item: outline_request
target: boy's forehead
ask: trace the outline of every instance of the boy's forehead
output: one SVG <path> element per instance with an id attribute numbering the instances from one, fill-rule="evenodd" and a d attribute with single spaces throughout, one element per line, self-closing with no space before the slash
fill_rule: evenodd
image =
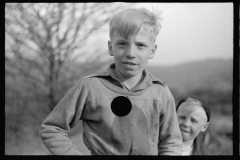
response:
<path id="1" fill-rule="evenodd" d="M 114 30 L 111 38 L 113 41 L 113 39 L 116 40 L 124 40 L 128 41 L 133 39 L 139 42 L 152 42 L 152 36 L 151 32 L 147 31 L 149 30 L 140 29 L 139 32 L 138 32 L 134 34 L 130 34 L 126 37 L 127 36 L 122 35 L 116 30 Z"/>
<path id="2" fill-rule="evenodd" d="M 199 108 L 201 107 L 198 105 L 199 104 L 188 102 L 184 102 L 179 106 L 178 110 L 190 112 L 192 112 L 198 109 Z"/>
<path id="3" fill-rule="evenodd" d="M 198 103 L 190 102 L 191 103 L 187 102 L 183 102 L 179 107 L 178 109 L 178 113 L 186 115 L 188 115 L 193 114 L 198 116 L 196 117 L 201 117 L 201 119 L 206 119 L 207 121 L 207 116 L 205 111 Z"/>

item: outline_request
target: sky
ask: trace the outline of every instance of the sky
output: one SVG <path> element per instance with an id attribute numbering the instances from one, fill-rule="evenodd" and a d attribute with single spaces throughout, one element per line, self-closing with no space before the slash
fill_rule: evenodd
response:
<path id="1" fill-rule="evenodd" d="M 227 3 L 137 3 L 136 8 L 144 7 L 150 10 L 153 8 L 162 11 L 161 16 L 163 20 L 161 22 L 162 28 L 159 34 L 155 43 L 157 44 L 157 50 L 154 58 L 149 60 L 148 65 L 174 65 L 192 61 L 210 59 L 233 59 L 233 3 Z M 105 36 L 100 36 L 103 38 L 102 42 L 106 44 L 107 48 L 107 42 L 109 39 L 109 35 L 105 33 Z"/>
<path id="2" fill-rule="evenodd" d="M 162 16 L 163 20 L 161 21 L 162 27 L 157 39 L 156 43 L 158 46 L 157 52 L 154 59 L 150 60 L 148 64 L 162 65 L 166 65 L 177 64 L 191 61 L 209 59 L 215 58 L 232 59 L 233 57 L 233 3 L 146 3 L 144 4 L 138 4 L 139 7 L 144 7 L 150 9 L 154 8 L 162 11 Z"/>

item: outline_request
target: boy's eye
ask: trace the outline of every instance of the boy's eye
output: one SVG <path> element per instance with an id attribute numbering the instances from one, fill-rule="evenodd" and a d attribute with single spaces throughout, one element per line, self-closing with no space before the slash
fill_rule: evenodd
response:
<path id="1" fill-rule="evenodd" d="M 118 42 L 117 45 L 120 46 L 125 46 L 127 44 L 124 42 Z"/>
<path id="2" fill-rule="evenodd" d="M 183 116 L 179 116 L 179 120 L 180 119 L 184 120 L 186 118 Z"/>
<path id="3" fill-rule="evenodd" d="M 190 120 L 194 123 L 198 123 L 198 121 L 194 119 Z"/>
<path id="4" fill-rule="evenodd" d="M 146 46 L 147 45 L 141 44 L 137 44 L 138 47 L 142 48 Z"/>

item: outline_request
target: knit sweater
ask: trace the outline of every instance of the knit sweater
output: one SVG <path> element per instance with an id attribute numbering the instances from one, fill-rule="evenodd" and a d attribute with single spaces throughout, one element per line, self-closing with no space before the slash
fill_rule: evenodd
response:
<path id="1" fill-rule="evenodd" d="M 177 118 L 174 99 L 169 89 L 166 84 L 145 70 L 143 72 L 143 76 L 141 82 L 133 88 L 129 90 L 119 80 L 116 76 L 114 70 L 116 65 L 112 64 L 105 72 L 90 75 L 85 77 L 64 96 L 48 116 L 42 124 L 40 130 L 40 134 L 42 141 L 51 154 L 58 155 L 83 155 L 73 144 L 68 137 L 69 130 L 73 127 L 81 120 L 83 125 L 83 142 L 93 155 L 181 155 L 182 151 L 182 139 Z M 119 113 L 129 107 L 124 101 L 112 104 L 115 98 L 121 96 L 129 100 L 130 107 L 127 115 L 119 115 Z"/>

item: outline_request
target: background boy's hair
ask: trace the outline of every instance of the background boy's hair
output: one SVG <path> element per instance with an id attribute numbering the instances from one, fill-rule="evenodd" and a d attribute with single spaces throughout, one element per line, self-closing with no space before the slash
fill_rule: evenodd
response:
<path id="1" fill-rule="evenodd" d="M 110 38 L 111 38 L 114 31 L 118 31 L 116 32 L 121 36 L 126 39 L 128 39 L 132 36 L 137 34 L 141 28 L 142 28 L 151 32 L 152 36 L 152 41 L 155 42 L 157 35 L 158 35 L 161 28 L 161 25 L 159 21 L 161 20 L 160 15 L 163 12 L 154 11 L 152 12 L 144 8 L 139 8 L 141 9 L 128 9 L 120 12 L 116 15 L 114 16 L 110 22 L 110 28 L 109 32 Z"/>
<path id="2" fill-rule="evenodd" d="M 198 103 L 200 107 L 201 107 L 205 110 L 207 117 L 207 122 L 208 122 L 210 121 L 211 113 L 207 103 L 202 99 L 198 97 L 197 98 L 193 97 L 195 98 L 191 97 L 186 97 L 188 98 L 184 98 L 180 100 L 176 107 L 176 110 L 178 110 L 179 106 L 184 102 L 193 101 Z"/>

